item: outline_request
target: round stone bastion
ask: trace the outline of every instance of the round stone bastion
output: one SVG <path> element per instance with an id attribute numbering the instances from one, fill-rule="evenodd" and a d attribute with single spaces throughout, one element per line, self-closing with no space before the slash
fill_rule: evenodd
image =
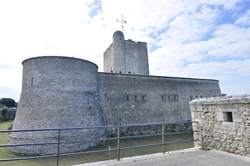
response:
<path id="1" fill-rule="evenodd" d="M 26 59 L 22 62 L 23 66 L 22 91 L 13 127 L 13 130 L 46 129 L 69 128 L 92 126 L 102 126 L 103 124 L 100 112 L 100 105 L 98 91 L 98 78 L 97 65 L 91 62 L 81 59 L 71 57 L 53 56 L 43 56 Z M 9 144 L 23 144 L 46 143 L 54 143 L 58 142 L 58 132 L 56 129 L 51 131 L 14 132 L 11 132 Z M 103 137 L 104 133 L 104 129 L 94 128 L 96 129 L 66 130 L 60 130 L 60 142 L 79 141 L 84 140 L 99 139 Z M 57 154 L 57 144 L 50 144 L 48 145 L 16 146 L 7 148 L 9 151 L 20 154 L 33 155 L 40 155 Z M 60 143 L 60 153 L 66 153 L 80 151 L 97 145 L 100 142 L 65 143 Z"/>

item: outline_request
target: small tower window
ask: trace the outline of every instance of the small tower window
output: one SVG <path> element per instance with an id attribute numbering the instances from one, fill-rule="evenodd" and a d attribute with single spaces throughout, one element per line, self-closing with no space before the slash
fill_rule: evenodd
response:
<path id="1" fill-rule="evenodd" d="M 168 99 L 170 102 L 171 98 L 171 97 L 172 96 L 168 95 Z"/>
<path id="2" fill-rule="evenodd" d="M 161 97 L 163 102 L 165 100 L 165 96 L 163 95 Z"/>
<path id="3" fill-rule="evenodd" d="M 135 101 L 139 101 L 139 100 L 138 96 L 134 96 Z"/>
<path id="4" fill-rule="evenodd" d="M 34 81 L 33 77 L 31 77 L 31 86 L 33 86 L 33 81 Z"/>

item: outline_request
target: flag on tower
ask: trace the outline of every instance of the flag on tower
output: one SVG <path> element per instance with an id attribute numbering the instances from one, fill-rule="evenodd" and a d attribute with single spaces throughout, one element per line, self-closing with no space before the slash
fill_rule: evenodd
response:
<path id="1" fill-rule="evenodd" d="M 119 20 L 117 19 L 116 20 L 119 24 Z"/>
<path id="2" fill-rule="evenodd" d="M 127 25 L 127 23 L 124 19 L 124 23 L 126 23 Z"/>

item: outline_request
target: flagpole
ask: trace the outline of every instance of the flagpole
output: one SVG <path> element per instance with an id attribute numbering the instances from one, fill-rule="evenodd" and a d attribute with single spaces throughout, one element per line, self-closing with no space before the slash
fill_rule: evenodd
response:
<path id="1" fill-rule="evenodd" d="M 123 22 L 124 21 L 123 18 L 123 13 L 122 16 L 122 33 L 124 31 Z"/>

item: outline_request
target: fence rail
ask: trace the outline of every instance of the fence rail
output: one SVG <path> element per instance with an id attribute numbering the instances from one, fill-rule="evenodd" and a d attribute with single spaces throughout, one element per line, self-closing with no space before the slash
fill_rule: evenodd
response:
<path id="1" fill-rule="evenodd" d="M 59 158 L 63 156 L 79 155 L 84 154 L 97 153 L 106 152 L 117 151 L 117 160 L 119 161 L 121 157 L 120 155 L 120 151 L 122 150 L 129 149 L 146 147 L 153 146 L 162 146 L 162 151 L 164 155 L 165 153 L 165 145 L 179 143 L 192 142 L 197 140 L 190 140 L 171 142 L 165 142 L 165 135 L 181 134 L 197 132 L 198 131 L 173 132 L 175 133 L 165 133 L 165 126 L 168 125 L 185 124 L 198 123 L 195 121 L 184 121 L 186 122 L 166 123 L 160 123 L 140 124 L 126 125 L 104 126 L 88 126 L 84 127 L 64 128 L 43 129 L 21 130 L 0 130 L 0 133 L 4 133 L 9 132 L 7 133 L 16 132 L 29 132 L 50 131 L 58 131 L 58 141 L 56 142 L 43 143 L 27 144 L 0 145 L 0 148 L 6 147 L 23 146 L 45 145 L 58 145 L 57 148 L 57 154 L 53 155 L 36 156 L 32 157 L 11 158 L 7 159 L 0 159 L 0 162 L 8 161 L 27 160 L 34 159 L 49 158 L 56 157 L 57 159 L 57 166 L 59 165 Z M 62 130 L 73 130 L 92 129 L 96 129 L 99 128 L 103 129 L 108 128 L 116 128 L 117 130 L 117 137 L 113 138 L 92 139 L 92 140 L 70 141 L 60 141 L 61 136 L 60 135 Z M 73 153 L 60 153 L 60 145 L 63 144 L 73 143 L 94 142 L 107 141 L 109 140 L 117 140 L 117 148 L 113 149 L 102 150 L 94 151 L 77 152 Z M 162 131 L 161 133 L 157 134 L 139 135 L 133 136 L 129 136 L 121 137 L 121 135 L 120 128 L 129 127 L 139 127 L 141 126 L 157 126 L 161 127 Z M 162 143 L 136 146 L 126 147 L 121 147 L 120 144 L 120 140 L 123 139 L 138 138 L 147 137 L 151 137 L 153 136 L 162 136 Z"/>

